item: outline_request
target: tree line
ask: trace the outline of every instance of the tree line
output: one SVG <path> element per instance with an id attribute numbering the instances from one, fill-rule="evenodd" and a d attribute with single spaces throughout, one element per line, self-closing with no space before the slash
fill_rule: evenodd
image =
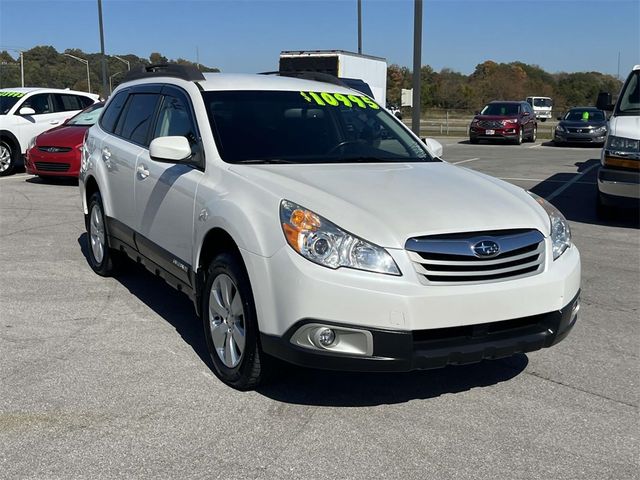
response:
<path id="1" fill-rule="evenodd" d="M 23 52 L 25 87 L 31 86 L 55 88 L 67 88 L 89 92 L 86 65 L 79 61 L 63 54 L 69 54 L 89 61 L 89 82 L 91 86 L 91 92 L 104 95 L 110 92 L 102 92 L 102 78 L 101 53 L 86 53 L 79 49 L 69 49 L 59 52 L 53 46 L 37 46 Z M 21 86 L 21 78 L 20 57 L 15 58 L 7 51 L 0 51 L 0 88 L 15 87 Z M 155 51 L 147 59 L 131 54 L 117 55 L 121 58 L 129 62 L 130 68 L 151 64 L 170 63 L 189 65 L 197 65 L 193 62 L 182 58 L 170 59 Z M 111 84 L 114 89 L 122 80 L 128 69 L 127 64 L 110 55 L 107 55 L 107 74 L 111 79 Z M 203 72 L 218 72 L 219 69 L 198 64 L 198 68 Z"/>
<path id="2" fill-rule="evenodd" d="M 560 73 L 549 73 L 536 65 L 530 65 L 520 62 L 498 63 L 489 60 L 477 65 L 470 76 L 446 68 L 437 73 L 429 65 L 421 67 L 421 105 L 422 109 L 431 108 L 477 110 L 491 100 L 523 100 L 528 96 L 542 96 L 551 97 L 554 101 L 554 110 L 558 112 L 574 106 L 586 106 L 595 105 L 599 91 L 607 91 L 615 95 L 621 88 L 621 82 L 613 76 L 596 72 Z M 406 67 L 390 65 L 387 71 L 387 103 L 400 105 L 401 89 L 412 89 L 412 71 Z"/>
<path id="3" fill-rule="evenodd" d="M 489 60 L 477 65 L 473 73 L 468 76 L 447 68 L 437 72 L 427 65 L 421 67 L 421 105 L 423 109 L 430 108 L 478 110 L 487 102 L 493 100 L 522 100 L 529 96 L 547 96 L 554 99 L 554 110 L 559 111 L 572 106 L 594 105 L 599 91 L 618 93 L 622 83 L 615 77 L 597 72 L 559 73 L 549 73 L 538 66 L 520 62 L 498 63 Z M 37 46 L 23 52 L 25 86 L 64 88 L 88 91 L 86 65 L 63 54 L 68 54 L 88 60 L 91 92 L 106 95 L 102 90 L 101 54 L 97 53 L 86 53 L 79 49 L 68 49 L 60 53 L 53 46 Z M 387 69 L 387 103 L 400 105 L 401 89 L 410 89 L 412 85 L 412 72 L 409 68 L 393 64 Z M 6 51 L 0 51 L 0 88 L 21 86 L 20 60 Z M 165 63 L 197 65 L 183 58 L 170 59 L 154 51 L 147 59 L 133 54 L 118 55 L 129 63 L 131 68 L 142 65 Z M 107 70 L 113 89 L 121 82 L 127 70 L 127 65 L 113 56 L 107 55 Z M 218 68 L 197 64 L 202 72 L 218 72 Z"/>

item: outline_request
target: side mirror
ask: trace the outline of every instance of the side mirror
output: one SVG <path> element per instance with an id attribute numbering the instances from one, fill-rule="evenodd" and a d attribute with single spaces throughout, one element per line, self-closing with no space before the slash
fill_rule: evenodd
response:
<path id="1" fill-rule="evenodd" d="M 192 155 L 190 144 L 186 137 L 180 136 L 166 136 L 153 139 L 149 147 L 149 155 L 152 160 L 170 163 L 178 163 L 187 161 Z"/>
<path id="2" fill-rule="evenodd" d="M 436 140 L 432 138 L 424 138 L 423 141 L 426 144 L 427 148 L 434 157 L 441 157 L 443 153 L 443 147 L 441 143 Z"/>
<path id="3" fill-rule="evenodd" d="M 480 115 L 480 111 L 477 111 L 477 109 L 474 113 L 474 115 Z"/>
<path id="4" fill-rule="evenodd" d="M 22 107 L 19 111 L 19 115 L 28 116 L 36 114 L 35 110 L 33 108 L 29 107 Z"/>
<path id="5" fill-rule="evenodd" d="M 614 107 L 611 102 L 611 94 L 608 92 L 599 92 L 597 97 L 596 108 L 605 111 L 612 111 Z"/>
<path id="6" fill-rule="evenodd" d="M 523 116 L 529 116 L 529 112 L 525 111 L 524 113 L 523 111 Z"/>
<path id="7" fill-rule="evenodd" d="M 562 116 L 558 116 L 556 117 L 558 121 L 561 121 L 562 120 Z"/>

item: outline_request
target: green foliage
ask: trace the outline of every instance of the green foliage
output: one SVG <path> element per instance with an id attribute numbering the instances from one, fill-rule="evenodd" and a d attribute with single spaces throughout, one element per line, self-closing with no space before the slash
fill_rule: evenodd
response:
<path id="1" fill-rule="evenodd" d="M 25 86 L 32 86 L 58 88 L 67 88 L 84 91 L 88 91 L 86 65 L 64 54 L 69 54 L 89 61 L 89 68 L 91 91 L 106 96 L 102 89 L 102 74 L 101 55 L 97 53 L 86 53 L 78 49 L 68 49 L 63 52 L 59 52 L 51 46 L 37 46 L 24 52 L 24 72 Z M 20 57 L 16 58 L 6 51 L 0 51 L 0 88 L 21 86 L 20 69 Z M 152 63 L 176 63 L 184 65 L 196 65 L 195 63 L 181 58 L 174 60 L 168 59 L 157 52 L 153 52 L 148 59 L 131 54 L 124 54 L 119 57 L 130 62 L 131 68 Z M 111 77 L 113 89 L 122 79 L 127 70 L 127 64 L 108 54 L 106 59 L 107 77 Z M 220 71 L 216 68 L 199 65 L 200 70 L 204 72 L 215 72 Z"/>
<path id="2" fill-rule="evenodd" d="M 560 111 L 575 105 L 594 105 L 599 91 L 608 91 L 614 95 L 621 89 L 621 82 L 613 76 L 596 72 L 562 73 L 550 74 L 537 65 L 529 65 L 521 62 L 499 63 L 488 60 L 477 65 L 473 73 L 468 76 L 446 68 L 436 73 L 428 66 L 421 67 L 421 104 L 423 108 L 466 109 L 478 110 L 486 103 L 492 100 L 523 100 L 528 96 L 547 96 L 553 98 L 555 110 Z M 412 72 L 407 68 L 392 64 L 388 69 L 387 95 L 388 103 L 400 103 L 400 90 L 411 88 L 412 80 Z"/>

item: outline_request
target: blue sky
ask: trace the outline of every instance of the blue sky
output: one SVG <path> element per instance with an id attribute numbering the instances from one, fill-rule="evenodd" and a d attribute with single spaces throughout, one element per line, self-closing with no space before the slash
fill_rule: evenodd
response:
<path id="1" fill-rule="evenodd" d="M 518 60 L 539 65 L 549 72 L 597 71 L 616 74 L 620 51 L 620 74 L 624 77 L 632 64 L 640 64 L 640 0 L 424 0 L 423 48 L 422 61 L 437 70 L 447 67 L 468 74 L 483 60 L 506 62 Z M 312 0 L 185 0 L 181 1 L 147 0 L 103 0 L 106 53 L 111 54 L 133 53 L 145 57 L 155 50 L 170 58 L 181 57 L 196 61 L 196 48 L 202 63 L 218 67 L 227 72 L 255 72 L 276 69 L 280 50 L 323 49 L 357 50 L 357 0 L 316 1 Z M 71 47 L 93 52 L 99 51 L 97 0 L 56 1 L 0 0 L 0 49 L 8 47 L 30 48 L 36 45 L 52 45 L 60 51 Z M 363 52 L 386 58 L 388 62 L 411 67 L 413 42 L 413 0 L 363 0 Z"/>

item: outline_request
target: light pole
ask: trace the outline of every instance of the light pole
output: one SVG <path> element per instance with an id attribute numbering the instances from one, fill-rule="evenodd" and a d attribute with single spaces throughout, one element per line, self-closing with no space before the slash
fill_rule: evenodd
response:
<path id="1" fill-rule="evenodd" d="M 115 58 L 126 64 L 127 66 L 128 72 L 130 69 L 130 61 L 127 60 L 120 57 L 116 55 L 111 55 Z"/>
<path id="2" fill-rule="evenodd" d="M 361 4 L 361 0 L 358 0 L 357 3 L 358 28 L 358 54 L 362 54 L 362 19 Z"/>
<path id="3" fill-rule="evenodd" d="M 67 53 L 62 54 L 69 57 L 70 57 L 85 64 L 86 66 L 87 72 L 87 76 L 88 92 L 91 93 L 90 75 L 89 66 L 89 61 Z"/>
<path id="4" fill-rule="evenodd" d="M 124 72 L 120 71 L 115 73 L 111 75 L 110 74 L 109 81 L 109 93 L 111 94 L 113 90 L 112 87 L 112 79 L 116 76 L 123 73 Z"/>
<path id="5" fill-rule="evenodd" d="M 420 120 L 421 114 L 420 110 L 421 104 L 421 57 L 422 35 L 422 0 L 415 0 L 414 9 L 414 47 L 413 70 L 413 83 L 412 127 L 412 131 L 418 136 L 420 136 Z"/>
<path id="6" fill-rule="evenodd" d="M 101 49 L 101 59 L 102 81 L 102 89 L 106 96 L 107 80 L 107 64 L 104 45 L 103 21 L 102 10 L 102 0 L 97 0 L 98 13 L 99 27 L 100 43 Z"/>
<path id="7" fill-rule="evenodd" d="M 24 51 L 16 48 L 5 48 L 6 50 L 13 51 L 19 53 L 20 57 L 21 78 L 21 86 L 23 87 L 25 86 L 24 79 Z"/>

